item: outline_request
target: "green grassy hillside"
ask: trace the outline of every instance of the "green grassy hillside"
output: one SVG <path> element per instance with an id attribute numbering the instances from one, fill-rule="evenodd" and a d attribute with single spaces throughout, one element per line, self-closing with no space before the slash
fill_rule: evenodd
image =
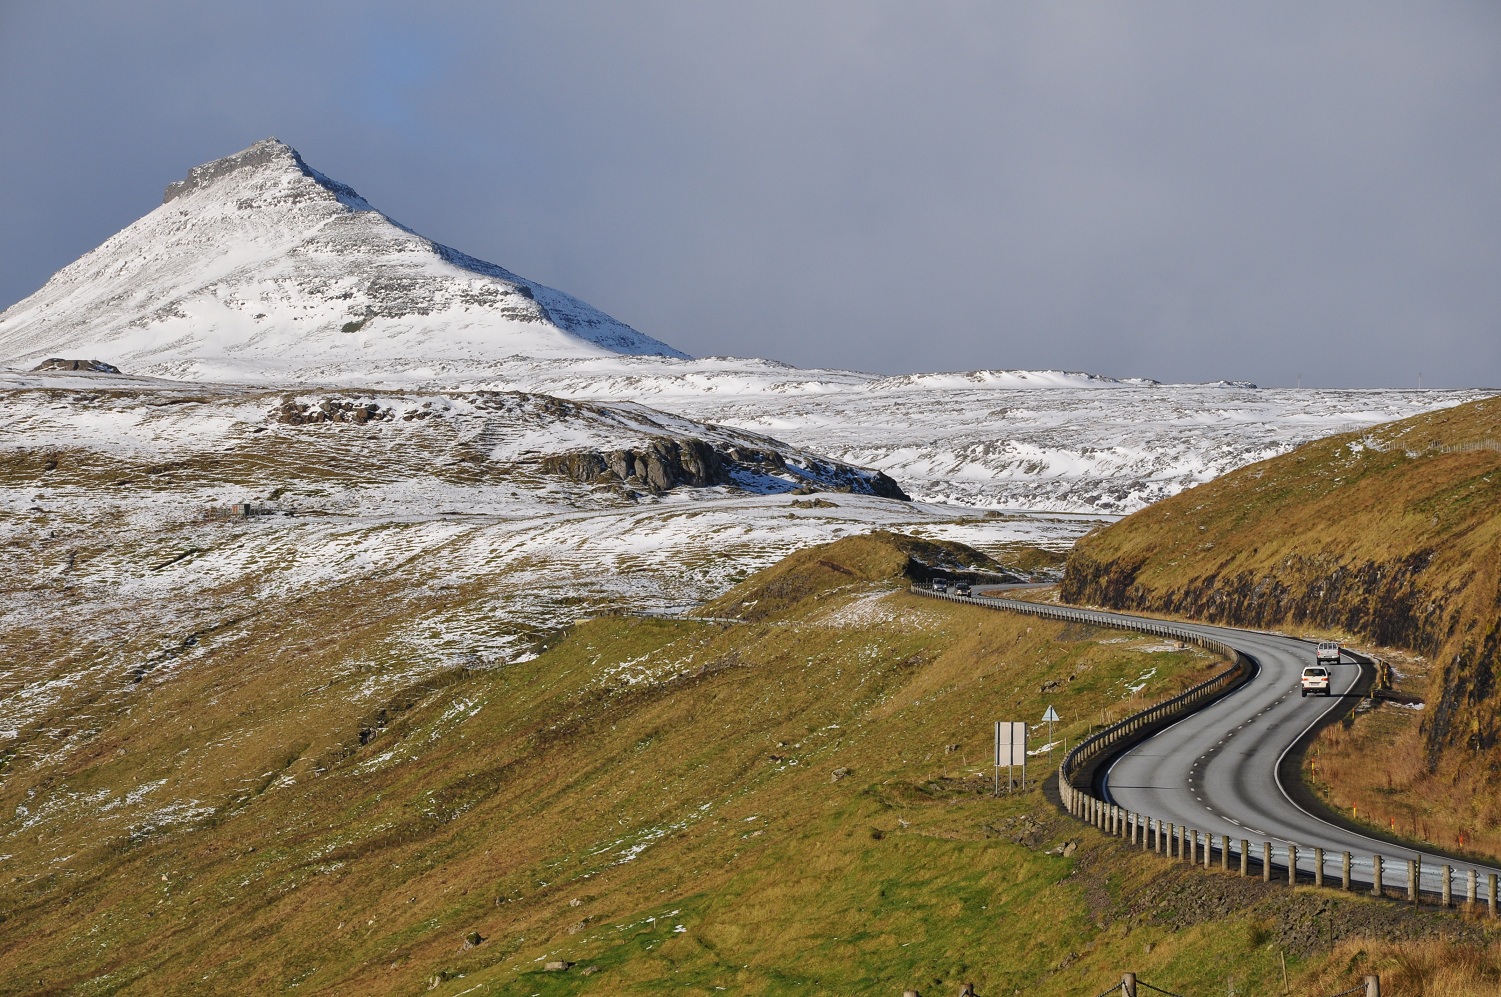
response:
<path id="1" fill-rule="evenodd" d="M 431 675 L 370 710 L 352 692 L 385 662 L 380 591 L 340 593 L 237 644 L 234 656 L 184 660 L 143 680 L 139 695 L 77 713 L 88 750 L 47 755 L 47 731 L 33 732 L 0 784 L 0 993 L 649 994 L 841 994 L 952 993 L 971 980 L 981 993 L 1097 994 L 1128 968 L 1181 993 L 1265 993 L 1279 987 L 1284 958 L 1296 992 L 1321 993 L 1374 965 L 1418 994 L 1417 959 L 1464 954 L 1468 993 L 1496 982 L 1496 953 L 1484 926 L 1329 894 L 1264 887 L 1126 851 L 1058 813 L 1037 787 L 994 800 L 988 763 L 992 720 L 1037 718 L 1050 703 L 1066 718 L 1059 740 L 1182 689 L 1219 664 L 1197 648 L 923 599 L 904 591 L 909 557 L 942 552 L 879 534 L 823 546 L 741 584 L 715 610 L 775 608 L 743 624 L 607 617 L 583 623 L 533 661 Z M 1406 940 L 1438 935 L 1450 948 L 1414 950 Z"/>
<path id="2" fill-rule="evenodd" d="M 1493 398 L 1306 445 L 1161 502 L 1083 540 L 1068 559 L 1061 595 L 1071 601 L 1169 613 L 1243 625 L 1312 629 L 1411 653 L 1411 669 L 1426 677 L 1426 709 L 1382 719 L 1383 735 L 1358 739 L 1361 765 L 1351 759 L 1348 778 L 1370 780 L 1367 813 L 1403 825 L 1395 829 L 1454 847 L 1458 841 L 1501 855 L 1501 589 L 1501 403 Z M 1336 778 L 1327 788 L 1336 803 L 1357 805 L 1359 794 Z"/>

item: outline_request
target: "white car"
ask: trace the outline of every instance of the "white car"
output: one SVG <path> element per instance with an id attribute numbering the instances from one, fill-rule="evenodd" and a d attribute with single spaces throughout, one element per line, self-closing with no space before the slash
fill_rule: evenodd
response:
<path id="1" fill-rule="evenodd" d="M 1322 641 L 1317 646 L 1315 657 L 1317 662 L 1336 664 L 1340 662 L 1341 652 L 1341 647 L 1339 643 L 1334 641 Z"/>
<path id="2" fill-rule="evenodd" d="M 1312 693 L 1328 696 L 1331 694 L 1330 687 L 1330 673 L 1323 665 L 1312 665 L 1304 668 L 1301 677 L 1301 696 L 1305 697 Z"/>

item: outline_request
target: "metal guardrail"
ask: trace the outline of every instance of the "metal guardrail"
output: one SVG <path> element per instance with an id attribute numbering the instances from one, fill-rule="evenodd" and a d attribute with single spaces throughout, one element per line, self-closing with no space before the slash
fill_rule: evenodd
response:
<path id="1" fill-rule="evenodd" d="M 912 586 L 910 591 L 927 597 L 1067 622 L 1079 622 L 1149 634 L 1195 644 L 1231 660 L 1231 667 L 1177 696 L 1154 705 L 1092 735 L 1066 754 L 1058 770 L 1059 798 L 1065 811 L 1109 836 L 1127 839 L 1131 845 L 1211 869 L 1216 852 L 1221 870 L 1230 871 L 1232 855 L 1238 855 L 1239 875 L 1249 875 L 1252 862 L 1260 868 L 1262 881 L 1272 882 L 1275 868 L 1283 870 L 1276 878 L 1295 886 L 1299 881 L 1299 845 L 1261 842 L 1260 855 L 1253 858 L 1253 843 L 1246 838 L 1234 843 L 1223 834 L 1217 843 L 1212 835 L 1128 810 L 1099 798 L 1079 776 L 1090 772 L 1094 764 L 1150 737 L 1164 725 L 1212 703 L 1247 683 L 1258 670 L 1254 660 L 1228 643 L 1172 624 L 1123 619 L 1112 614 L 997 598 L 962 596 Z M 1422 882 L 1425 869 L 1419 860 L 1405 859 L 1406 900 L 1417 904 L 1425 893 L 1446 909 L 1460 900 L 1453 883 L 1460 872 L 1464 902 L 1474 909 L 1483 900 L 1492 917 L 1498 916 L 1498 874 L 1487 872 L 1483 891 L 1477 869 L 1461 870 L 1447 864 L 1439 867 L 1439 890 L 1428 890 Z M 1383 874 L 1403 868 L 1404 860 L 1374 855 L 1356 860 L 1349 851 L 1326 854 L 1323 848 L 1311 848 L 1312 884 L 1320 887 L 1335 879 L 1345 891 L 1353 888 L 1357 865 L 1369 870 L 1364 878 L 1372 896 L 1388 896 Z M 1329 876 L 1331 862 L 1339 871 Z"/>

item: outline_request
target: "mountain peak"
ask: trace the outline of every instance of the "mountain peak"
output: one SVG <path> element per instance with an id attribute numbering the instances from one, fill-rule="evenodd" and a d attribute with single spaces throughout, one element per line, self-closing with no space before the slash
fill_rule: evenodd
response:
<path id="1" fill-rule="evenodd" d="M 385 216 L 350 187 L 315 170 L 289 145 L 273 137 L 198 167 L 165 189 L 163 204 L 53 276 L 42 289 L 0 314 L 0 358 L 26 363 L 57 356 L 97 356 L 143 374 L 279 381 L 342 364 L 377 373 L 394 362 L 490 361 L 514 357 L 583 358 L 616 354 L 686 356 L 573 297 L 428 239 Z"/>
<path id="2" fill-rule="evenodd" d="M 247 186 L 254 186 L 257 180 L 274 179 L 304 196 L 331 196 L 354 210 L 375 210 L 353 188 L 332 179 L 308 166 L 296 149 L 274 137 L 270 137 L 234 154 L 192 168 L 185 179 L 170 183 L 165 189 L 162 204 L 167 204 L 189 194 L 228 182 L 235 182 Z M 320 188 L 327 194 L 321 194 L 315 188 Z"/>

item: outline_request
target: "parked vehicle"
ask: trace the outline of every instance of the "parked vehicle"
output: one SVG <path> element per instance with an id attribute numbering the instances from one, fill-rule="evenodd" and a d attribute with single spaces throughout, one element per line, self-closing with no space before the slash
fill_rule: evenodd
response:
<path id="1" fill-rule="evenodd" d="M 1334 641 L 1322 641 L 1317 646 L 1315 657 L 1317 662 L 1335 664 L 1339 663 L 1341 655 L 1341 647 L 1339 643 Z"/>
<path id="2" fill-rule="evenodd" d="M 1331 694 L 1330 687 L 1330 674 L 1327 668 L 1321 665 L 1312 665 L 1304 668 L 1301 677 L 1301 696 L 1305 698 L 1311 693 L 1327 696 Z"/>

